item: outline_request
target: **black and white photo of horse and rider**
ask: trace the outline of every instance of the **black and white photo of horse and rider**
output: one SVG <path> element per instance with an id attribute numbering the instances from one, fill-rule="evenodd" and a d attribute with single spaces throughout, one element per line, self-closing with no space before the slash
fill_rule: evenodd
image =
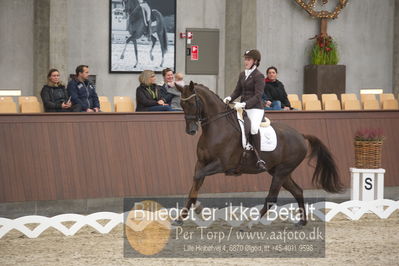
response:
<path id="1" fill-rule="evenodd" d="M 161 71 L 165 68 L 175 69 L 175 36 L 176 0 L 112 0 L 111 11 L 111 72 L 140 72 L 146 69 L 156 71 Z"/>

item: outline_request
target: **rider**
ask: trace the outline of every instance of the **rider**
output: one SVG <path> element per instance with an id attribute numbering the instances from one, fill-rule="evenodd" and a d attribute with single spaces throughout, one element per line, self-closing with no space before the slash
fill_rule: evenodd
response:
<path id="1" fill-rule="evenodd" d="M 225 98 L 224 101 L 227 104 L 233 101 L 241 95 L 241 102 L 236 102 L 234 106 L 236 110 L 245 108 L 248 116 L 251 122 L 251 142 L 257 158 L 257 167 L 262 170 L 266 170 L 266 163 L 259 157 L 260 145 L 260 137 L 259 130 L 261 122 L 264 116 L 264 108 L 262 102 L 262 97 L 265 85 L 264 76 L 258 69 L 261 59 L 261 55 L 259 51 L 255 49 L 244 52 L 244 61 L 245 71 L 241 72 L 235 89 L 231 96 Z"/>
<path id="2" fill-rule="evenodd" d="M 151 23 L 151 9 L 149 5 L 146 1 L 142 0 L 139 0 L 140 5 L 142 9 L 145 25 L 146 26 L 148 27 L 148 40 L 151 41 L 152 32 Z"/>

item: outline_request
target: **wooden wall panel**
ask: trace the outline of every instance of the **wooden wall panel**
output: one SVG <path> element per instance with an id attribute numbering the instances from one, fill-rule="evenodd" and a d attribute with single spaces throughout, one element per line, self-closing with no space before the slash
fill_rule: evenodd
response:
<path id="1" fill-rule="evenodd" d="M 26 115 L 20 114 L 0 115 L 0 202 L 94 198 L 154 195 L 177 195 L 186 194 L 191 186 L 196 159 L 196 145 L 199 135 L 191 136 L 185 134 L 185 122 L 182 113 L 142 113 L 120 114 L 44 114 Z M 384 128 L 386 138 L 383 155 L 383 167 L 387 170 L 385 182 L 386 186 L 399 186 L 398 150 L 399 146 L 399 112 L 386 111 L 364 112 L 270 112 L 268 115 L 272 120 L 288 124 L 304 134 L 311 134 L 320 138 L 329 148 L 336 159 L 343 182 L 348 188 L 350 184 L 349 175 L 349 167 L 354 166 L 353 135 L 358 128 L 371 127 Z M 227 177 L 221 174 L 206 178 L 202 193 L 227 192 L 267 191 L 271 180 L 270 175 L 244 175 L 240 177 Z M 294 171 L 293 178 L 304 188 L 313 188 L 311 181 L 313 170 L 305 161 Z"/>

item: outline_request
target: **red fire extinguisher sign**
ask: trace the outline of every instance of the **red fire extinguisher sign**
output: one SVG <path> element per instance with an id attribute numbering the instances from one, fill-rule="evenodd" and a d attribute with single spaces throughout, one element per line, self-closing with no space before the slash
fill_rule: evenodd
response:
<path id="1" fill-rule="evenodd" d="M 199 47 L 198 45 L 195 45 L 191 46 L 191 59 L 192 61 L 196 61 L 199 60 Z"/>

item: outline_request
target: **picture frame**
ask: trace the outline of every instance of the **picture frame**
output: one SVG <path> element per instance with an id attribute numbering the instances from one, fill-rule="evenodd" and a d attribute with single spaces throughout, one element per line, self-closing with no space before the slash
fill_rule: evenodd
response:
<path id="1" fill-rule="evenodd" d="M 176 69 L 176 0 L 110 0 L 109 15 L 110 19 L 109 28 L 109 73 L 140 73 L 144 70 L 150 70 L 159 73 L 166 68 Z M 151 29 L 149 28 L 151 18 Z"/>

